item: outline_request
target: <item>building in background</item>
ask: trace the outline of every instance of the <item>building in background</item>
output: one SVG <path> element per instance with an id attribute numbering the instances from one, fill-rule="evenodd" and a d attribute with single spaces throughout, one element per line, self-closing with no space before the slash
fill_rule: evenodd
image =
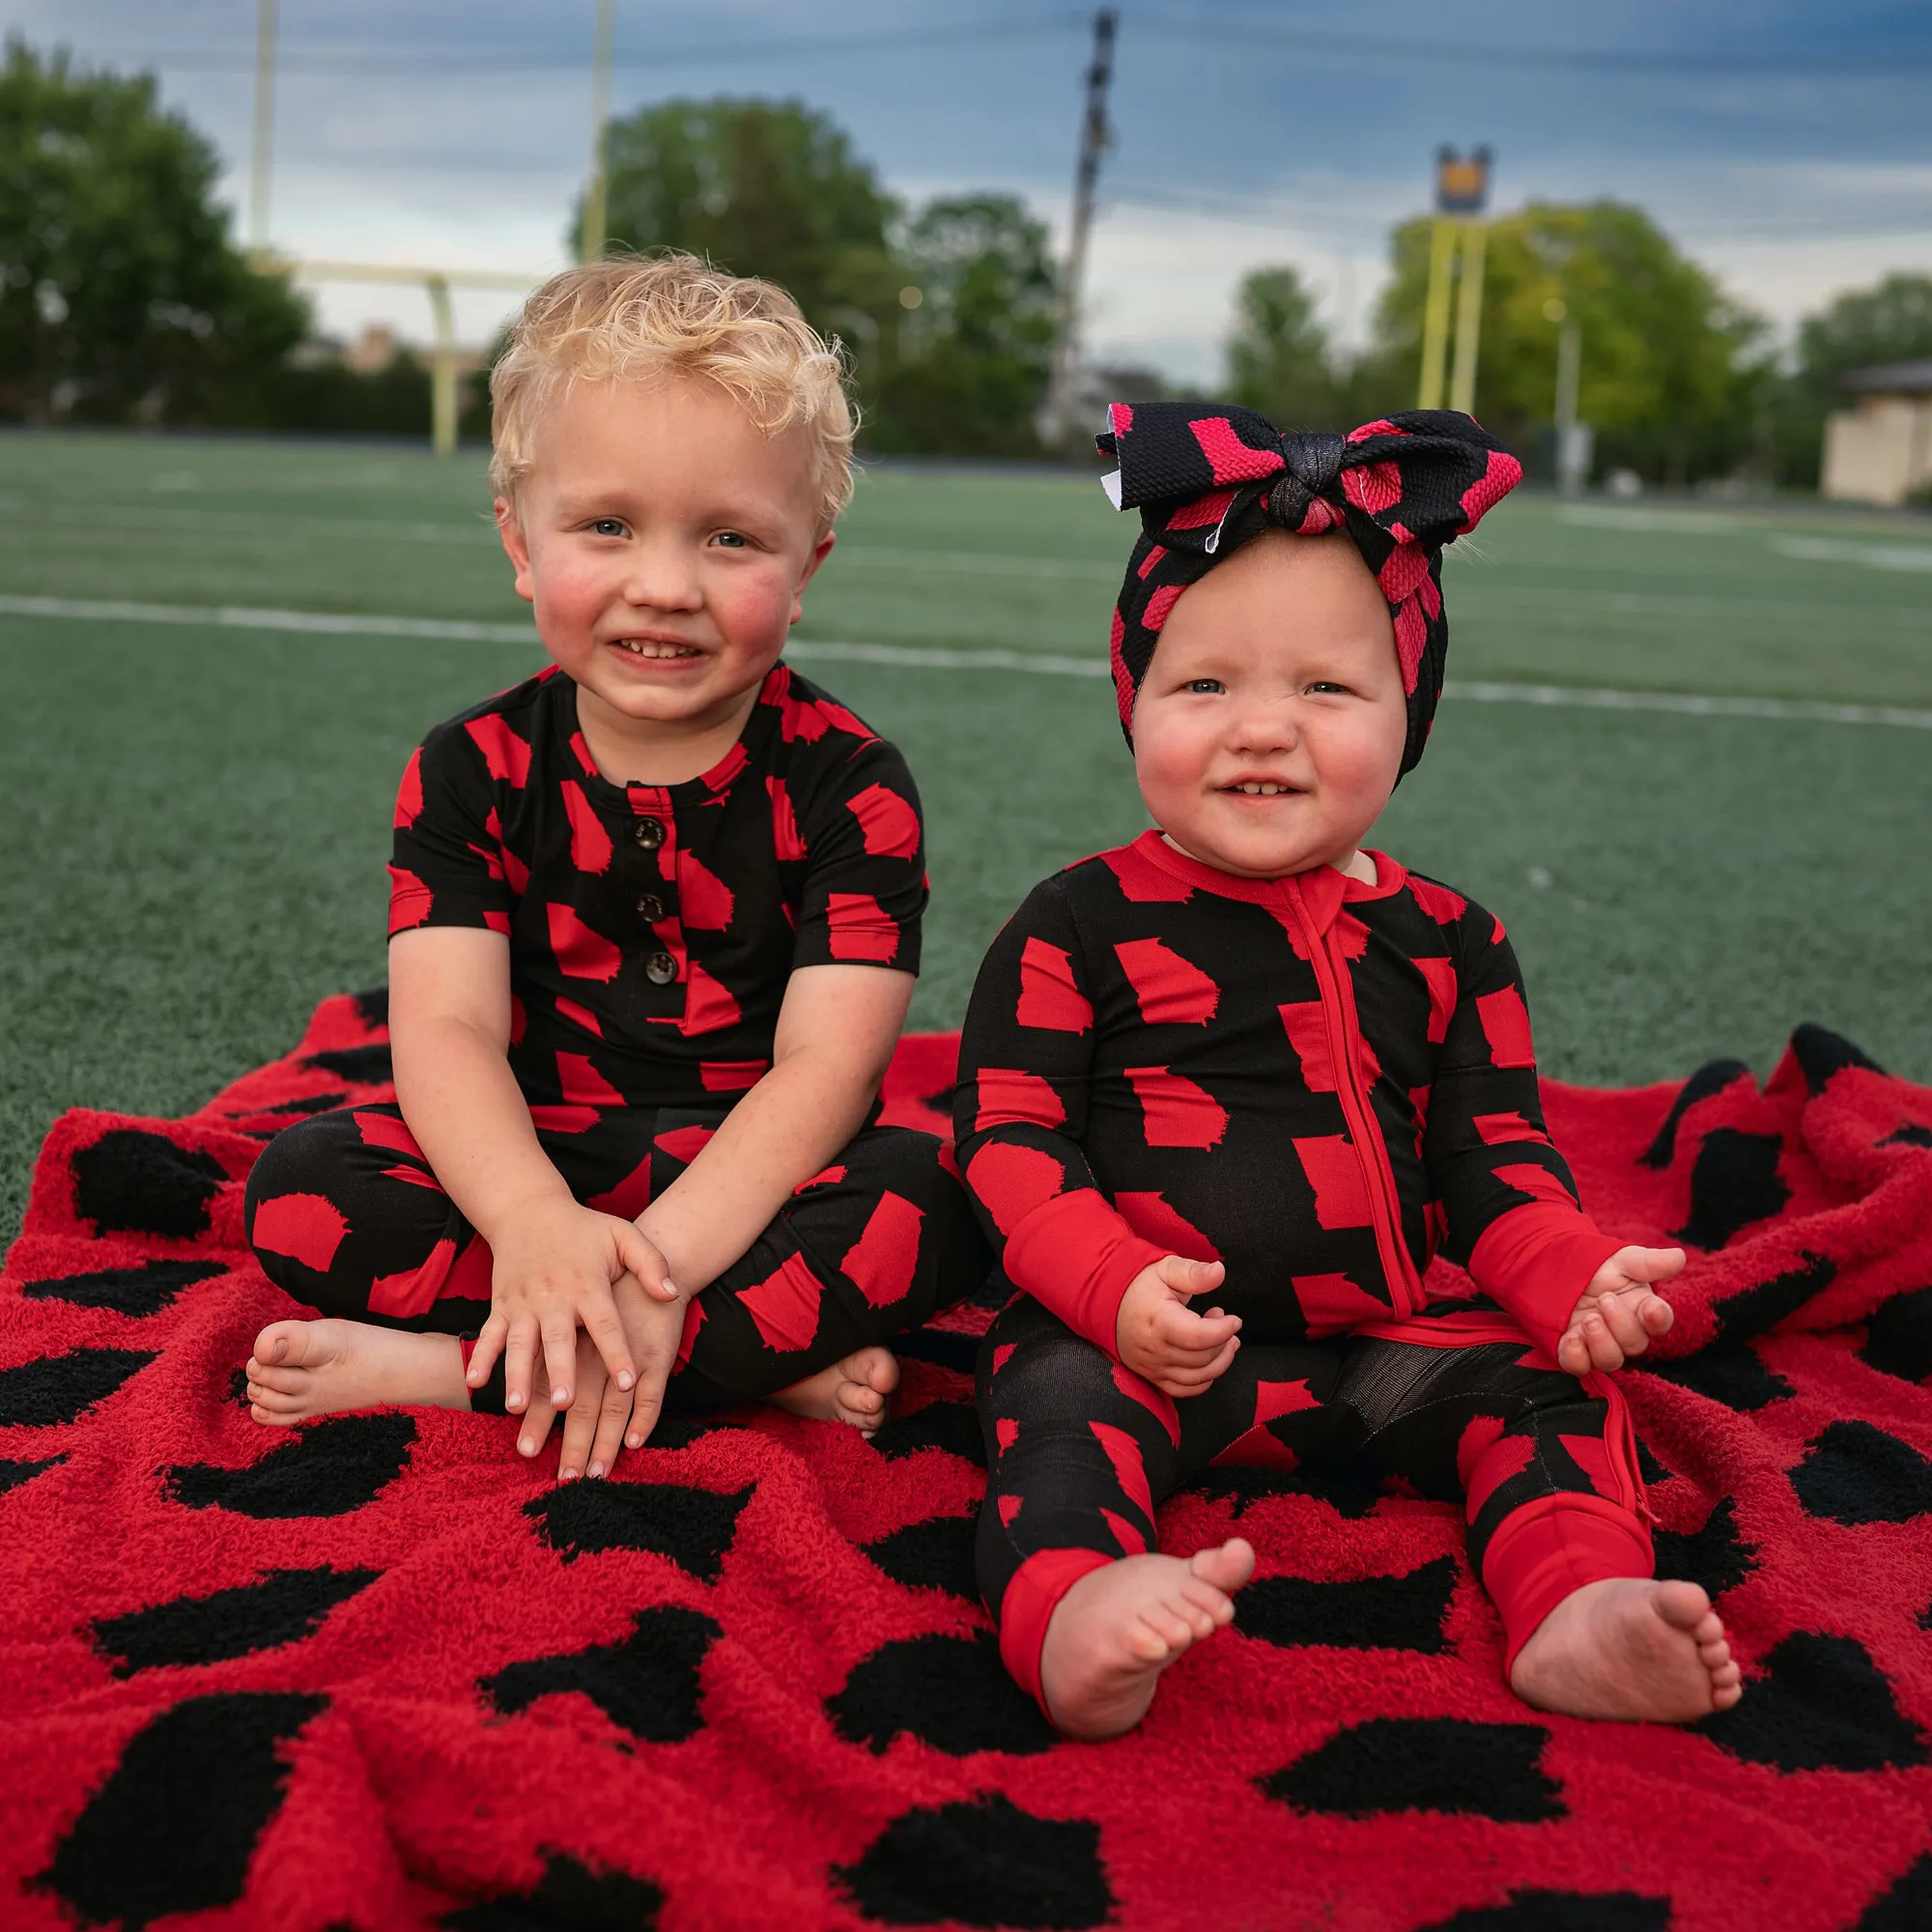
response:
<path id="1" fill-rule="evenodd" d="M 1893 505 L 1932 495 L 1932 357 L 1850 371 L 1839 380 L 1839 387 L 1859 394 L 1857 410 L 1832 413 L 1827 421 L 1820 493 L 1830 498 Z"/>

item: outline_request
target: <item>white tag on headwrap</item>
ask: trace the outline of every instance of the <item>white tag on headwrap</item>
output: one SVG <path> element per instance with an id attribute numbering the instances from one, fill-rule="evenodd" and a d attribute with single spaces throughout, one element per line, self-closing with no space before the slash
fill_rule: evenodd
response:
<path id="1" fill-rule="evenodd" d="M 1100 480 L 1102 488 L 1117 512 L 1122 509 L 1122 470 L 1118 468 L 1104 474 Z"/>

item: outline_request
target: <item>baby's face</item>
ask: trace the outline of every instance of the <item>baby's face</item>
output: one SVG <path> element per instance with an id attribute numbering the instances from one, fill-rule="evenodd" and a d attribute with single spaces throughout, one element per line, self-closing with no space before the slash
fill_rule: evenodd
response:
<path id="1" fill-rule="evenodd" d="M 1399 775 L 1406 729 L 1406 709 L 1387 603 L 1352 543 L 1344 535 L 1309 538 L 1270 532 L 1248 543 L 1181 596 L 1167 618 L 1131 720 L 1137 777 L 1148 809 L 1170 839 L 1194 858 L 1236 876 L 1278 877 L 1326 864 L 1346 866 L 1384 809 Z"/>
<path id="2" fill-rule="evenodd" d="M 532 602 L 544 647 L 580 687 L 579 707 L 619 733 L 626 720 L 702 732 L 727 717 L 776 661 L 801 610 L 802 589 L 833 542 L 816 531 L 810 446 L 802 430 L 766 437 L 725 391 L 705 380 L 672 376 L 660 381 L 577 384 L 550 406 L 535 426 L 531 464 L 516 505 L 497 506 L 520 593 Z"/>

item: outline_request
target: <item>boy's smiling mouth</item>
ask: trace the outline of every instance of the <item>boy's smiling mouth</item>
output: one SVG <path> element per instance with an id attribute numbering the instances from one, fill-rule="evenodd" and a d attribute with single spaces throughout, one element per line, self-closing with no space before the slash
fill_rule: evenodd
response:
<path id="1" fill-rule="evenodd" d="M 661 661 L 701 657 L 703 653 L 698 646 L 666 639 L 630 637 L 610 639 L 614 646 L 639 658 Z"/>
<path id="2" fill-rule="evenodd" d="M 1224 795 L 1253 798 L 1267 798 L 1301 794 L 1303 788 L 1288 781 L 1272 778 L 1242 778 L 1216 788 Z"/>

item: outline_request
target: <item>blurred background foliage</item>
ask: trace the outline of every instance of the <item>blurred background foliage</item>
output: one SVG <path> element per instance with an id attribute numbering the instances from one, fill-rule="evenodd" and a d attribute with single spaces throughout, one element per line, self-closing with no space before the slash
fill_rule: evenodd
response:
<path id="1" fill-rule="evenodd" d="M 219 166 L 210 143 L 158 102 L 153 79 L 80 71 L 14 38 L 0 69 L 0 420 L 424 435 L 430 414 L 428 373 L 407 350 L 372 369 L 315 333 L 311 306 L 282 270 L 243 254 L 213 193 Z M 999 457 L 1041 456 L 1035 421 L 1048 384 L 1057 275 L 1046 225 L 1014 196 L 966 193 L 909 207 L 891 191 L 832 118 L 800 101 L 724 98 L 663 101 L 610 124 L 608 229 L 613 248 L 682 247 L 790 288 L 812 323 L 844 343 L 872 451 Z M 1932 277 L 1901 274 L 1837 297 L 1780 348 L 1766 321 L 1735 301 L 1637 208 L 1604 199 L 1581 206 L 1535 202 L 1491 222 L 1477 409 L 1515 446 L 1534 451 L 1553 415 L 1558 301 L 1582 329 L 1580 413 L 1597 427 L 1599 464 L 1678 487 L 1717 479 L 1798 488 L 1815 487 L 1823 429 L 1848 370 L 1932 356 Z M 1430 237 L 1428 218 L 1398 225 L 1369 343 L 1352 353 L 1334 343 L 1303 272 L 1288 264 L 1256 269 L 1236 291 L 1222 393 L 1292 425 L 1343 427 L 1413 404 Z M 466 384 L 463 433 L 488 436 L 487 359 Z"/>

